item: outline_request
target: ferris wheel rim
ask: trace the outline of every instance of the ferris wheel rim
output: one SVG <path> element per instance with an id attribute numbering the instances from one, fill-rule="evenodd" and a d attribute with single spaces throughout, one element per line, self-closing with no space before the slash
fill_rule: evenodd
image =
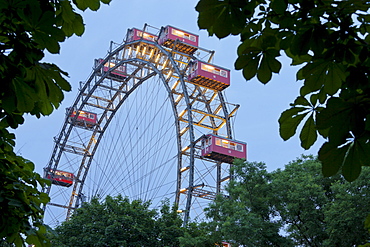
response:
<path id="1" fill-rule="evenodd" d="M 180 80 L 187 106 L 188 117 L 190 122 L 188 131 L 190 136 L 190 166 L 194 168 L 194 160 L 195 158 L 194 153 L 195 147 L 194 132 L 191 111 L 192 106 L 186 88 L 186 83 L 184 79 L 184 75 L 181 75 L 181 72 L 177 66 L 169 51 L 168 51 L 156 43 L 148 41 L 133 41 L 122 45 L 109 54 L 103 61 L 107 61 L 124 47 L 133 44 L 143 42 L 153 45 L 168 57 L 172 66 L 180 76 Z M 163 74 L 159 69 L 150 62 L 136 57 L 120 61 L 116 66 L 112 68 L 94 84 L 90 91 L 95 90 L 102 81 L 108 77 L 109 72 L 113 71 L 117 67 L 129 63 L 142 63 L 152 68 L 154 74 L 159 76 L 168 93 L 173 110 L 177 135 L 178 151 L 178 169 L 181 168 L 182 157 L 181 150 L 182 149 L 180 137 L 180 130 L 176 113 L 176 108 L 174 98 L 170 96 L 171 90 L 167 84 Z M 62 129 L 63 135 L 68 136 L 61 145 L 63 147 L 68 140 L 69 135 L 74 127 L 71 123 L 69 127 L 66 119 Z M 72 107 L 77 107 L 79 101 L 83 98 L 82 95 L 87 88 L 88 82 L 82 87 Z M 95 152 L 99 145 L 100 141 L 104 134 L 105 129 L 109 127 L 109 120 L 100 132 L 102 132 L 97 143 L 94 147 L 91 157 L 93 157 Z M 192 194 L 190 190 L 188 192 L 186 210 L 189 211 Z M 138 87 L 151 77 L 144 80 L 133 89 L 133 91 L 126 95 L 126 99 Z M 88 80 L 88 81 L 91 82 L 98 72 L 96 68 Z M 83 179 L 78 190 L 77 195 L 81 193 L 84 186 L 84 179 Z M 85 97 L 85 98 L 78 109 L 82 110 L 89 97 Z M 195 175 L 190 175 L 189 188 L 193 186 L 192 178 Z M 229 121 L 226 122 L 226 127 L 231 134 L 231 129 Z M 223 106 L 225 103 L 222 96 L 222 92 L 218 92 L 218 94 L 221 99 Z M 116 108 L 118 112 L 121 105 L 124 104 L 124 100 L 120 100 L 120 105 Z M 59 163 L 55 162 L 52 169 L 56 169 Z M 51 169 L 51 167 L 53 156 L 48 164 Z M 84 177 L 88 175 L 88 168 L 84 173 Z M 73 209 L 77 208 L 74 203 L 75 207 L 69 206 L 69 208 Z M 88 158 L 88 155 L 84 155 L 84 160 Z M 179 191 L 181 187 L 177 186 L 177 191 Z M 63 151 L 61 151 L 58 153 L 59 157 Z M 114 113 L 110 118 L 110 120 L 114 117 Z M 88 159 L 91 164 L 92 158 Z M 49 194 L 51 186 L 47 191 Z M 75 196 L 72 192 L 71 198 Z M 68 127 L 67 133 L 65 130 L 68 125 Z M 223 111 L 227 111 L 225 106 Z M 80 169 L 83 165 L 81 161 Z M 102 62 L 100 66 L 104 66 Z M 77 190 L 73 189 L 73 193 Z M 55 150 L 52 154 L 55 155 Z M 97 129 L 93 132 L 96 133 Z M 77 188 L 76 183 L 74 186 Z"/>

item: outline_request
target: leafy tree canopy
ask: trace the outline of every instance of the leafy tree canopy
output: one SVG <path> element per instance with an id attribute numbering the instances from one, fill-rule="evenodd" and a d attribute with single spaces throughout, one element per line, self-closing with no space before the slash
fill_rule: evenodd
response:
<path id="1" fill-rule="evenodd" d="M 221 234 L 221 238 L 232 243 L 243 246 L 328 246 L 357 246 L 368 241 L 370 234 L 364 226 L 364 220 L 369 213 L 370 191 L 368 184 L 370 177 L 370 169 L 366 167 L 356 181 L 349 183 L 340 175 L 336 175 L 329 178 L 323 176 L 320 169 L 321 165 L 319 161 L 312 157 L 302 157 L 285 166 L 285 169 L 279 169 L 273 172 L 267 172 L 264 163 L 248 162 L 236 162 L 233 169 L 235 180 L 230 182 L 227 188 L 231 198 L 219 197 L 210 206 L 206 215 L 211 219 L 210 225 Z"/>
<path id="2" fill-rule="evenodd" d="M 228 198 L 221 196 L 217 197 L 206 210 L 207 217 L 211 219 L 210 225 L 213 232 L 217 232 L 221 235 L 220 238 L 235 245 L 260 247 L 267 246 L 284 246 L 286 247 L 293 246 L 291 241 L 279 234 L 280 223 L 273 220 L 275 213 L 271 205 L 271 200 L 273 195 L 270 191 L 271 176 L 266 170 L 265 164 L 252 162 L 252 163 L 237 160 L 232 167 L 233 180 L 231 180 L 226 190 L 229 194 Z"/>
<path id="3" fill-rule="evenodd" d="M 329 178 L 325 177 L 321 174 L 320 168 L 321 164 L 315 158 L 303 156 L 285 166 L 284 170 L 280 169 L 272 173 L 271 193 L 274 195 L 273 200 L 271 201 L 281 220 L 289 237 L 294 240 L 295 246 L 299 245 L 306 246 L 357 246 L 366 242 L 370 236 L 369 232 L 364 227 L 364 221 L 370 210 L 368 206 L 370 202 L 370 190 L 368 183 L 370 176 L 370 169 L 366 166 L 357 180 L 349 184 L 341 175 L 336 175 Z"/>
<path id="4" fill-rule="evenodd" d="M 44 236 L 46 229 L 42 222 L 42 205 L 48 202 L 48 196 L 38 191 L 38 186 L 44 187 L 48 182 L 34 172 L 34 164 L 20 156 L 16 155 L 14 151 L 15 141 L 15 135 L 9 132 L 9 128 L 16 128 L 24 122 L 23 115 L 27 113 L 38 117 L 51 114 L 54 109 L 58 107 L 63 99 L 63 92 L 71 90 L 71 86 L 65 78 L 67 73 L 58 68 L 55 64 L 41 62 L 45 50 L 54 54 L 59 52 L 61 43 L 67 38 L 75 34 L 79 36 L 84 33 L 84 26 L 82 16 L 76 12 L 75 8 L 82 10 L 90 9 L 95 10 L 99 9 L 101 3 L 107 4 L 112 0 L 55 0 L 44 1 L 38 0 L 0 0 L 0 78 L 1 82 L 0 95 L 0 228 L 0 243 L 13 243 L 17 246 L 23 246 L 23 241 L 40 246 L 49 245 Z"/>
<path id="5" fill-rule="evenodd" d="M 127 198 L 120 196 L 115 197 L 107 196 L 104 202 L 100 202 L 96 197 L 89 203 L 85 204 L 75 212 L 69 221 L 64 222 L 55 229 L 56 234 L 52 241 L 53 245 L 58 246 L 151 246 L 179 246 L 179 237 L 183 235 L 182 221 L 177 212 L 177 208 L 168 206 L 168 202 L 164 202 L 159 213 L 155 210 L 149 209 L 150 203 L 137 200 L 131 201 Z"/>
<path id="6" fill-rule="evenodd" d="M 209 247 L 222 246 L 222 237 L 219 232 L 214 229 L 213 230 L 213 225 L 211 225 L 205 222 L 191 222 L 187 224 L 187 225 L 183 236 L 179 237 L 180 246 L 183 247 Z"/>
<path id="7" fill-rule="evenodd" d="M 242 70 L 245 79 L 249 80 L 255 77 L 261 82 L 265 84 L 272 80 L 272 75 L 280 72 L 282 65 L 278 58 L 282 51 L 291 59 L 291 66 L 301 66 L 296 75 L 297 80 L 303 81 L 299 96 L 291 103 L 291 107 L 282 113 L 279 119 L 281 137 L 286 141 L 296 134 L 298 126 L 302 125 L 299 136 L 303 148 L 308 149 L 316 142 L 318 134 L 327 140 L 320 149 L 318 158 L 322 163 L 322 168 L 324 176 L 331 176 L 340 171 L 349 182 L 359 177 L 362 166 L 370 166 L 370 92 L 369 73 L 370 69 L 369 42 L 370 18 L 369 13 L 370 1 L 360 0 L 339 1 L 335 0 L 273 0 L 269 1 L 261 0 L 200 0 L 195 8 L 199 13 L 198 24 L 201 29 L 207 29 L 210 35 L 215 35 L 219 38 L 224 38 L 230 35 L 240 35 L 241 43 L 237 50 L 238 57 L 235 63 L 235 69 Z"/>

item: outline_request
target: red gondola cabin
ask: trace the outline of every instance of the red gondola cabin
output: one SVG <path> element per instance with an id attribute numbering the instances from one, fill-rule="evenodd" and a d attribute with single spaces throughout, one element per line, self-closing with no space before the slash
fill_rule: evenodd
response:
<path id="1" fill-rule="evenodd" d="M 162 27 L 158 40 L 158 43 L 166 47 L 172 48 L 181 52 L 188 54 L 193 54 L 197 49 L 199 41 L 199 36 L 170 26 L 165 26 L 167 27 Z M 176 47 L 173 47 L 177 39 L 178 40 L 182 42 L 176 43 Z"/>
<path id="2" fill-rule="evenodd" d="M 221 91 L 226 88 L 230 85 L 230 70 L 217 66 L 198 60 L 193 62 L 190 66 L 190 73 L 188 79 L 191 83 L 212 89 L 214 90 Z"/>
<path id="3" fill-rule="evenodd" d="M 95 113 L 84 111 L 76 111 L 75 109 L 67 108 L 68 119 L 70 123 L 75 123 L 77 125 L 90 128 L 94 127 L 97 123 L 97 114 Z M 75 122 L 72 121 L 74 120 L 76 115 L 78 115 L 75 121 Z"/>
<path id="4" fill-rule="evenodd" d="M 147 32 L 142 32 L 144 31 L 134 28 L 128 30 L 127 35 L 126 42 L 130 42 L 132 41 L 139 40 L 144 39 L 142 40 L 147 40 L 155 42 L 157 41 L 158 36 L 155 35 Z"/>
<path id="5" fill-rule="evenodd" d="M 72 173 L 58 170 L 52 171 L 54 170 L 45 168 L 45 173 L 44 178 L 51 180 L 52 184 L 53 184 L 66 187 L 70 187 L 73 183 L 74 178 L 74 174 Z"/>
<path id="6" fill-rule="evenodd" d="M 202 142 L 201 152 L 201 156 L 215 160 L 231 164 L 235 158 L 246 159 L 246 147 L 247 147 L 246 143 L 234 140 L 229 139 L 212 134 L 208 134 L 203 137 Z"/>
<path id="7" fill-rule="evenodd" d="M 119 66 L 110 72 L 108 76 L 107 77 L 111 79 L 120 81 L 126 79 L 126 64 Z M 108 72 L 110 68 L 111 68 L 117 65 L 114 63 L 115 62 L 109 61 L 105 63 L 102 69 L 103 72 Z M 100 58 L 95 60 L 95 67 L 96 67 L 102 63 L 103 61 L 104 60 Z M 100 70 L 100 75 L 102 74 Z"/>

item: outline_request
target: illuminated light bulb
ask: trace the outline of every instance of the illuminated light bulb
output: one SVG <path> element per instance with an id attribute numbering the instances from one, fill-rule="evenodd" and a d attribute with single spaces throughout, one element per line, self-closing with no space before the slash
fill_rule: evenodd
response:
<path id="1" fill-rule="evenodd" d="M 182 135 L 186 132 L 188 128 L 187 127 L 183 128 L 180 132 L 180 135 Z"/>
<path id="2" fill-rule="evenodd" d="M 171 70 L 168 74 L 166 80 L 167 78 L 168 80 L 169 76 L 170 78 L 173 72 L 173 70 Z"/>
<path id="3" fill-rule="evenodd" d="M 186 110 L 183 110 L 179 115 L 179 117 L 181 117 L 185 114 Z"/>
<path id="4" fill-rule="evenodd" d="M 146 45 L 143 50 L 142 54 L 145 54 L 146 50 Z"/>
<path id="5" fill-rule="evenodd" d="M 190 166 L 186 166 L 188 167 L 184 167 L 180 169 L 180 172 L 182 172 L 186 171 L 190 169 Z"/>
<path id="6" fill-rule="evenodd" d="M 176 99 L 175 98 L 175 103 L 177 103 L 181 100 L 182 96 L 183 95 L 178 95 Z"/>
<path id="7" fill-rule="evenodd" d="M 163 68 L 166 67 L 168 60 L 167 58 L 163 64 Z"/>
<path id="8" fill-rule="evenodd" d="M 181 188 L 179 192 L 182 193 L 186 192 L 188 190 L 185 188 L 182 189 Z"/>
<path id="9" fill-rule="evenodd" d="M 149 59 L 151 59 L 154 53 L 154 49 L 152 49 L 149 56 Z"/>

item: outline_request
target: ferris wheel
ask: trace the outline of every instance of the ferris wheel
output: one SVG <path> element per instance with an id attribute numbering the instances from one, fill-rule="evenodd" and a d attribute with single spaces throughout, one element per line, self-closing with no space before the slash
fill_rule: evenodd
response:
<path id="1" fill-rule="evenodd" d="M 199 47 L 199 36 L 168 25 L 159 29 L 145 25 L 142 30 L 134 28 L 128 30 L 125 41 L 121 44 L 111 43 L 108 54 L 103 58 L 95 59 L 92 72 L 86 81 L 80 84 L 79 92 L 72 106 L 66 109 L 65 120 L 60 132 L 54 139 L 55 143 L 49 163 L 44 169 L 45 177 L 52 181 L 52 185 L 44 189 L 51 199 L 45 209 L 45 219 L 49 225 L 56 225 L 70 217 L 74 210 L 93 197 L 103 198 L 120 194 L 131 199 L 150 200 L 152 207 L 159 207 L 165 199 L 177 204 L 185 222 L 203 215 L 203 208 L 219 194 L 224 194 L 223 188 L 226 181 L 230 179 L 229 168 L 234 158 L 246 158 L 246 143 L 233 140 L 231 119 L 235 114 L 239 106 L 225 101 L 223 90 L 230 85 L 230 70 L 211 64 L 214 52 Z M 151 27 L 155 32 L 147 31 Z"/>

